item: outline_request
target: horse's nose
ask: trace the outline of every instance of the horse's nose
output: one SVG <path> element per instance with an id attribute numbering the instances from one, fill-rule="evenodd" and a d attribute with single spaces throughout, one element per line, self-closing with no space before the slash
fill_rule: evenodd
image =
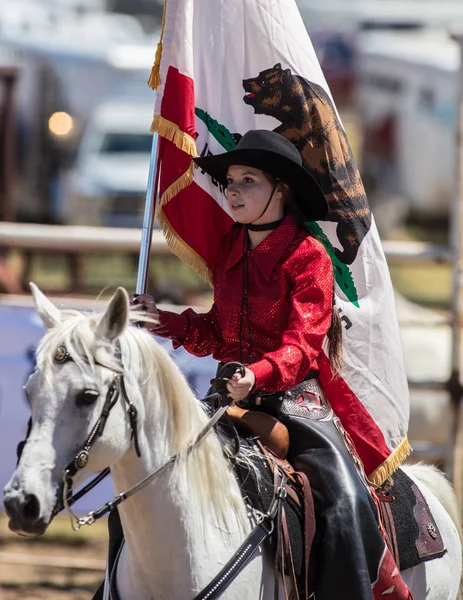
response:
<path id="1" fill-rule="evenodd" d="M 33 524 L 38 521 L 40 514 L 40 504 L 38 498 L 33 494 L 28 494 L 23 497 L 15 496 L 10 498 L 6 497 L 4 499 L 4 505 L 7 515 L 12 519 L 16 519 L 25 524 Z"/>

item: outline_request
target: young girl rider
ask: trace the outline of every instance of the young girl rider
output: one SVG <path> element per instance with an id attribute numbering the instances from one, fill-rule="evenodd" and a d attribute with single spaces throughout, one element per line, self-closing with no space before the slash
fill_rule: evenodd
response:
<path id="1" fill-rule="evenodd" d="M 310 558 L 316 562 L 314 588 L 316 600 L 370 600 L 379 596 L 379 589 L 391 589 L 388 597 L 394 600 L 412 598 L 400 575 L 392 576 L 395 565 L 378 528 L 375 504 L 347 449 L 341 428 L 324 395 L 318 380 L 319 362 L 326 338 L 334 377 L 341 364 L 341 324 L 334 303 L 333 266 L 325 248 L 303 228 L 303 222 L 322 220 L 328 212 L 326 199 L 314 179 L 303 167 L 300 154 L 293 144 L 275 132 L 254 129 L 244 135 L 235 150 L 223 154 L 193 159 L 199 167 L 224 186 L 229 209 L 236 223 L 224 238 L 213 274 L 214 304 L 207 314 L 199 314 L 190 309 L 180 314 L 157 310 L 151 296 L 133 296 L 133 308 L 146 310 L 159 315 L 159 325 L 152 330 L 154 334 L 172 339 L 174 347 L 182 346 L 196 356 L 212 355 L 220 363 L 238 361 L 246 365 L 243 375 L 237 372 L 227 386 L 230 397 L 237 403 L 244 402 L 247 408 L 255 406 L 276 416 L 287 426 L 290 434 L 289 461 L 308 476 L 313 492 L 320 543 Z"/>

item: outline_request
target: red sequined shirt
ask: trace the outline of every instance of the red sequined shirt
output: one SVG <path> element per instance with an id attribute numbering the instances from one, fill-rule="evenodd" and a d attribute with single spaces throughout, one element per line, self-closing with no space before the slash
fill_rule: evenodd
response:
<path id="1" fill-rule="evenodd" d="M 175 348 L 183 345 L 186 350 L 197 356 L 211 355 L 220 362 L 240 361 L 248 364 L 256 378 L 255 389 L 271 392 L 286 390 L 303 380 L 311 368 L 318 370 L 318 361 L 326 334 L 331 323 L 333 288 L 333 276 L 332 263 L 323 245 L 298 227 L 289 215 L 254 249 L 244 251 L 244 227 L 235 226 L 224 238 L 213 275 L 214 289 L 214 302 L 210 312 L 199 314 L 189 309 L 180 314 L 160 310 L 160 323 L 154 333 L 172 339 Z"/>

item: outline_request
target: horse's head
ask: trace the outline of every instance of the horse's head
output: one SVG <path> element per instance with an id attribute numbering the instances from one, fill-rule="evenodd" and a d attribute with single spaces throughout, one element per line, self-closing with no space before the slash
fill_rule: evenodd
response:
<path id="1" fill-rule="evenodd" d="M 121 287 L 117 290 L 104 312 L 97 315 L 85 315 L 79 312 L 60 310 L 35 286 L 31 284 L 37 311 L 47 329 L 37 351 L 37 368 L 27 381 L 26 390 L 31 406 L 32 426 L 15 471 L 4 491 L 4 505 L 9 518 L 10 529 L 24 535 L 39 535 L 45 531 L 62 496 L 64 470 L 88 442 L 96 423 L 104 413 L 113 392 L 117 392 L 118 376 L 122 371 L 118 339 L 126 329 L 129 321 L 129 305 L 127 293 Z M 75 484 L 79 485 L 86 478 L 112 464 L 123 456 L 131 446 L 132 429 L 127 414 L 127 406 L 122 399 L 113 403 L 107 418 L 107 425 L 95 433 L 95 440 L 91 445 L 88 462 L 75 476 Z"/>

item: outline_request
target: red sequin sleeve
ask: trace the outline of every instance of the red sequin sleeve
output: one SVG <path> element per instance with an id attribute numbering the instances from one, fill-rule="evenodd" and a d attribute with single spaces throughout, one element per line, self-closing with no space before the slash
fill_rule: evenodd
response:
<path id="1" fill-rule="evenodd" d="M 324 340 L 331 323 L 333 286 L 333 272 L 331 260 L 323 246 L 312 238 L 307 238 L 293 254 L 284 267 L 283 274 L 291 281 L 291 307 L 286 328 L 283 334 L 281 346 L 275 351 L 265 353 L 259 361 L 249 366 L 256 378 L 255 389 L 273 392 L 286 390 L 302 381 L 311 369 L 318 369 L 318 361 Z"/>
<path id="2" fill-rule="evenodd" d="M 172 312 L 159 310 L 159 325 L 152 331 L 157 335 L 171 339 L 175 349 L 182 346 L 189 352 L 194 355 L 203 357 L 211 354 L 223 345 L 222 333 L 218 322 L 216 305 L 214 304 L 208 313 L 197 313 L 190 308 L 180 314 Z"/>

